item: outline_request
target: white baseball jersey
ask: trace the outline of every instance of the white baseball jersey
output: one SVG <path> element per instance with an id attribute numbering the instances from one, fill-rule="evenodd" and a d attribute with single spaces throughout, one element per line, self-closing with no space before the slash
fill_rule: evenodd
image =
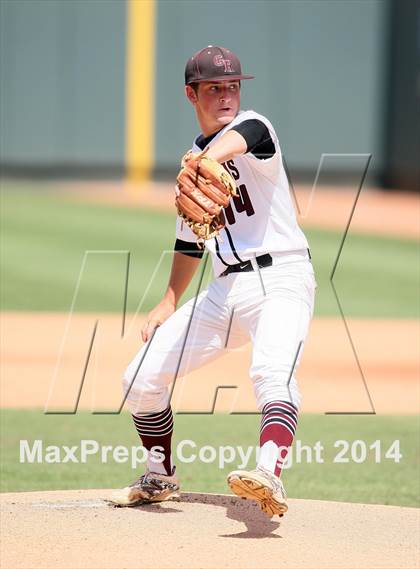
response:
<path id="1" fill-rule="evenodd" d="M 239 112 L 235 119 L 220 131 L 209 143 L 209 148 L 224 134 L 233 127 L 246 120 L 256 119 L 264 123 L 268 129 L 275 147 L 275 154 L 267 159 L 259 159 L 249 152 L 223 164 L 235 180 L 239 196 L 233 198 L 229 206 L 225 210 L 226 226 L 218 237 L 207 240 L 205 244 L 212 257 L 214 274 L 219 275 L 230 265 L 239 263 L 267 253 L 284 253 L 304 250 L 308 248 L 306 237 L 298 225 L 289 189 L 288 179 L 283 164 L 279 141 L 272 125 L 266 118 L 252 110 Z M 176 238 L 189 242 L 196 242 L 196 237 L 189 227 L 177 217 Z M 192 147 L 193 153 L 202 151 L 196 143 L 197 137 Z"/>

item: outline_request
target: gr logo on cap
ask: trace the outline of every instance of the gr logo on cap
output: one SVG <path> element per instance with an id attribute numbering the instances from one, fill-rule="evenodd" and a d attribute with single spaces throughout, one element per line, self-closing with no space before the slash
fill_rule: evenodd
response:
<path id="1" fill-rule="evenodd" d="M 231 51 L 223 47 L 210 45 L 194 54 L 187 62 L 185 70 L 185 85 L 193 83 L 204 81 L 242 80 L 247 79 L 253 79 L 255 76 L 242 74 L 241 66 L 239 58 Z"/>

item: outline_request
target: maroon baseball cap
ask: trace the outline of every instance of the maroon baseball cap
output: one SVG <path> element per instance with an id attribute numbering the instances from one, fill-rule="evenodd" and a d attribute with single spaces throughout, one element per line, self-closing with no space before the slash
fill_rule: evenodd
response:
<path id="1" fill-rule="evenodd" d="M 239 80 L 253 79 L 254 76 L 242 74 L 240 60 L 233 52 L 223 47 L 210 45 L 202 49 L 189 58 L 186 65 L 185 72 L 185 85 L 197 82 L 208 81 Z"/>

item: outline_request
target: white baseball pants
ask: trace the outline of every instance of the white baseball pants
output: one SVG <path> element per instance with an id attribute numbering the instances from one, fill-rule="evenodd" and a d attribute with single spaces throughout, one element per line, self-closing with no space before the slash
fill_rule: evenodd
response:
<path id="1" fill-rule="evenodd" d="M 299 409 L 301 399 L 295 376 L 313 312 L 316 283 L 311 262 L 302 255 L 301 260 L 295 260 L 297 256 L 273 255 L 273 266 L 250 272 L 239 272 L 216 278 L 205 291 L 182 306 L 156 330 L 153 339 L 143 346 L 129 365 L 124 375 L 123 388 L 131 412 L 148 414 L 164 410 L 169 404 L 169 387 L 176 376 L 181 376 L 221 356 L 226 348 L 238 347 L 251 340 L 253 345 L 250 377 L 253 383 L 257 406 L 260 411 L 266 403 L 276 400 L 290 401 Z"/>

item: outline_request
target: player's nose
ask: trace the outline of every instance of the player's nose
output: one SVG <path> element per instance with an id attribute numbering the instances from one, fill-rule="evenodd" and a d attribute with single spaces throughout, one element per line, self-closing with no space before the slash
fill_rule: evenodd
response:
<path id="1" fill-rule="evenodd" d="M 231 96 L 231 95 L 227 87 L 223 87 L 220 93 L 219 99 L 221 100 L 219 101 L 226 101 L 230 100 Z"/>

